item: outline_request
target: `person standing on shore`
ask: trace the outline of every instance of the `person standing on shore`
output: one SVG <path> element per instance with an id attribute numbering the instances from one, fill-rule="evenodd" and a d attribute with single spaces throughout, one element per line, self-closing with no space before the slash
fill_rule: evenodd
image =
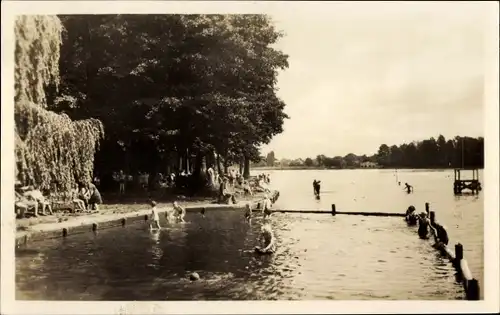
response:
<path id="1" fill-rule="evenodd" d="M 126 176 L 123 171 L 124 170 L 120 170 L 118 175 L 119 187 L 119 193 L 121 194 L 125 194 L 125 188 Z"/>

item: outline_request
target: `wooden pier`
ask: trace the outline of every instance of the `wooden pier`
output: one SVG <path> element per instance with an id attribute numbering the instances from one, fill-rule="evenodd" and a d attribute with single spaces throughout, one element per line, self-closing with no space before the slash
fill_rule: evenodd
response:
<path id="1" fill-rule="evenodd" d="M 441 252 L 444 257 L 447 257 L 456 271 L 456 278 L 457 282 L 461 282 L 465 292 L 465 298 L 468 300 L 480 300 L 480 286 L 478 280 L 472 276 L 472 273 L 469 268 L 467 261 L 464 257 L 463 252 L 464 252 L 462 243 L 455 244 L 454 252 L 448 245 L 449 241 L 448 233 L 443 225 L 437 222 L 435 211 L 429 211 L 429 203 L 425 203 L 425 207 L 427 215 L 426 217 L 418 217 L 419 230 L 422 225 L 426 232 L 424 237 L 420 236 L 420 237 L 425 239 L 427 238 L 434 241 L 433 247 Z M 430 239 L 426 234 L 430 232 L 431 236 Z"/>
<path id="2" fill-rule="evenodd" d="M 461 195 L 464 190 L 468 190 L 473 194 L 478 194 L 482 190 L 480 181 L 479 180 L 479 173 L 478 169 L 465 169 L 454 169 L 454 186 L 453 190 L 455 195 Z M 463 179 L 461 176 L 461 171 L 472 171 L 472 179 Z"/>

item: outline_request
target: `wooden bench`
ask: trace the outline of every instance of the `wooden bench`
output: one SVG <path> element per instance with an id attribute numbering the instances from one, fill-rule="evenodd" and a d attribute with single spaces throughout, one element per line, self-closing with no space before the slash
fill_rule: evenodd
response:
<path id="1" fill-rule="evenodd" d="M 54 211 L 66 210 L 70 210 L 74 213 L 75 206 L 72 200 L 67 194 L 63 193 L 53 193 L 55 194 L 51 194 L 48 198 L 50 200 L 52 209 Z"/>

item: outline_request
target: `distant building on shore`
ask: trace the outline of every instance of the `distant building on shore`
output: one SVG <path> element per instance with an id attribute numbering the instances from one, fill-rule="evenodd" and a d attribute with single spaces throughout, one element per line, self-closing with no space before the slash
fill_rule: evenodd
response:
<path id="1" fill-rule="evenodd" d="M 361 168 L 377 168 L 379 167 L 377 163 L 372 162 L 368 161 L 364 162 L 363 161 L 360 165 Z"/>

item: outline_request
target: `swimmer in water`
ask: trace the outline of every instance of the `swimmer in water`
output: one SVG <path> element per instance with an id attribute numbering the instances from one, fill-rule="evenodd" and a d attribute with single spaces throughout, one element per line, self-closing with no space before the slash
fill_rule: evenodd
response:
<path id="1" fill-rule="evenodd" d="M 250 203 L 247 203 L 245 206 L 245 217 L 246 221 L 250 223 L 252 218 L 252 211 Z"/>
<path id="2" fill-rule="evenodd" d="M 275 242 L 275 238 L 271 227 L 269 224 L 264 224 L 261 229 L 261 234 L 260 239 L 262 247 L 258 248 L 261 252 L 266 253 L 275 252 L 276 248 Z"/>
<path id="3" fill-rule="evenodd" d="M 416 211 L 415 207 L 411 205 L 411 207 L 410 205 L 406 211 L 405 218 L 405 219 L 409 224 L 413 225 L 417 224 L 418 218 L 415 211 Z"/>
<path id="4" fill-rule="evenodd" d="M 167 209 L 165 212 L 165 218 L 167 222 L 167 223 L 171 223 L 175 221 L 176 216 L 175 215 L 175 210 L 173 210 Z"/>
<path id="5" fill-rule="evenodd" d="M 418 222 L 419 222 L 418 233 L 419 237 L 423 239 L 427 239 L 428 238 L 428 234 L 429 220 L 426 213 L 424 212 L 422 212 L 419 217 Z"/>
<path id="6" fill-rule="evenodd" d="M 413 192 L 413 186 L 412 186 L 407 183 L 405 183 L 405 188 L 408 194 L 412 192 Z"/>
<path id="7" fill-rule="evenodd" d="M 321 181 L 314 180 L 313 182 L 313 186 L 314 194 L 319 197 L 320 193 L 320 187 L 321 187 L 320 185 Z"/>
<path id="8" fill-rule="evenodd" d="M 182 207 L 175 201 L 173 204 L 173 206 L 178 222 L 180 222 L 184 223 L 184 217 L 186 213 L 186 210 Z"/>
<path id="9" fill-rule="evenodd" d="M 153 225 L 155 225 L 157 230 L 161 229 L 161 227 L 159 221 L 159 216 L 158 212 L 156 208 L 157 203 L 154 201 L 151 202 L 152 210 L 151 215 L 150 230 L 153 230 Z"/>
<path id="10" fill-rule="evenodd" d="M 272 203 L 267 194 L 265 194 L 263 204 L 262 211 L 263 215 L 263 219 L 269 218 L 272 213 L 271 209 L 272 205 Z"/>

